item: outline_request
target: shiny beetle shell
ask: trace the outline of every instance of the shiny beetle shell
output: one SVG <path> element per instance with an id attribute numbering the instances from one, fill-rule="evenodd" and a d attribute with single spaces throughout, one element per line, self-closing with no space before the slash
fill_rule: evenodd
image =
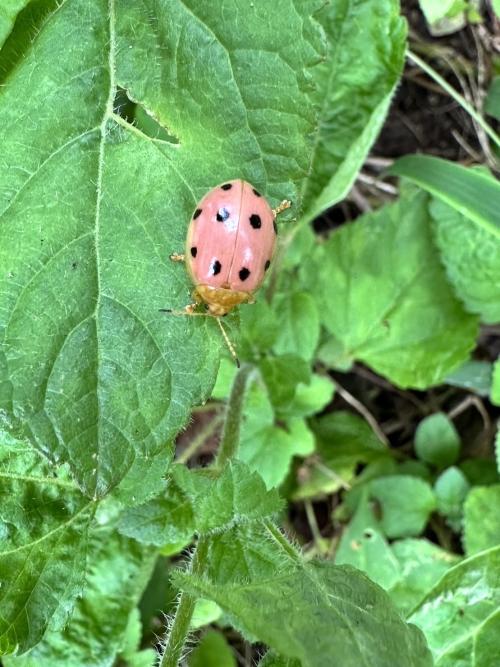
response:
<path id="1" fill-rule="evenodd" d="M 188 231 L 186 245 L 186 263 L 199 298 L 206 303 L 213 314 L 223 314 L 239 303 L 251 300 L 251 294 L 259 288 L 270 265 L 276 242 L 276 226 L 273 211 L 264 197 L 248 182 L 241 180 L 232 180 L 212 189 L 198 204 L 193 214 Z M 235 295 L 226 294 L 226 289 Z M 220 309 L 216 306 L 222 300 Z M 211 307 L 215 298 L 215 307 Z"/>

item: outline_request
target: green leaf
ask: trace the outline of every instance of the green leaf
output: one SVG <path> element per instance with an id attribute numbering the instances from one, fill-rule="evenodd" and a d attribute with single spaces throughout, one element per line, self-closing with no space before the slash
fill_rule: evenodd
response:
<path id="1" fill-rule="evenodd" d="M 388 591 L 400 578 L 400 569 L 398 561 L 394 556 L 390 546 L 380 530 L 379 526 L 370 505 L 366 487 L 354 516 L 343 532 L 335 556 L 335 563 L 351 565 L 366 573 L 370 579 Z"/>
<path id="2" fill-rule="evenodd" d="M 498 18 L 499 17 L 500 19 L 500 0 L 492 0 L 492 5 L 495 12 Z"/>
<path id="3" fill-rule="evenodd" d="M 283 295 L 276 302 L 276 314 L 280 325 L 278 337 L 273 347 L 278 354 L 294 354 L 308 361 L 312 359 L 318 343 L 320 331 L 320 320 L 316 302 L 311 295 L 305 292 L 296 291 Z"/>
<path id="4" fill-rule="evenodd" d="M 261 661 L 258 663 L 258 667 L 302 667 L 299 661 L 292 659 L 285 658 L 281 656 L 277 656 L 274 652 L 268 651 Z"/>
<path id="5" fill-rule="evenodd" d="M 496 361 L 493 366 L 493 371 L 491 391 L 490 400 L 495 405 L 500 406 L 500 356 Z"/>
<path id="6" fill-rule="evenodd" d="M 266 484 L 267 488 L 271 488 L 282 483 L 288 473 L 294 456 L 308 456 L 314 449 L 314 439 L 311 432 L 303 420 L 299 419 L 291 420 L 281 427 L 275 426 L 275 415 L 265 387 L 261 379 L 257 377 L 249 385 L 245 401 L 238 458 L 246 463 L 250 469 L 258 472 Z"/>
<path id="7" fill-rule="evenodd" d="M 129 540 L 106 528 L 98 528 L 93 533 L 89 550 L 89 563 L 84 594 L 78 601 L 68 624 L 60 631 L 49 631 L 41 643 L 25 656 L 6 660 L 5 667 L 79 667 L 83 665 L 104 666 L 113 664 L 125 641 L 130 617 L 151 574 L 156 556 L 155 550 L 145 548 L 133 540 Z"/>
<path id="8" fill-rule="evenodd" d="M 434 487 L 437 503 L 437 510 L 447 518 L 447 522 L 455 532 L 459 532 L 462 524 L 463 505 L 470 488 L 470 486 L 464 474 L 459 468 L 452 466 L 445 470 L 436 480 Z"/>
<path id="9" fill-rule="evenodd" d="M 2 0 L 2 4 L 0 7 L 0 48 L 5 41 L 12 29 L 18 13 L 28 4 L 30 0 Z"/>
<path id="10" fill-rule="evenodd" d="M 302 359 L 295 355 L 285 354 L 277 357 L 267 357 L 261 360 L 260 365 L 261 374 L 267 388 L 271 402 L 278 415 L 281 408 L 286 411 L 290 402 L 295 396 L 297 385 L 300 383 L 308 384 L 311 376 L 309 365 Z"/>
<path id="11" fill-rule="evenodd" d="M 465 216 L 494 238 L 500 238 L 500 221 L 498 215 L 500 208 L 500 184 L 488 175 L 436 157 L 417 155 L 401 157 L 390 169 L 389 173 L 403 177 L 415 183 Z"/>
<path id="12" fill-rule="evenodd" d="M 499 238 L 488 229 L 473 223 L 471 219 L 461 214 L 440 200 L 433 200 L 429 208 L 434 222 L 436 243 L 441 253 L 448 277 L 454 288 L 458 297 L 463 301 L 469 311 L 479 314 L 482 320 L 487 323 L 494 323 L 500 321 L 500 247 Z M 485 177 L 493 179 L 486 173 Z"/>
<path id="13" fill-rule="evenodd" d="M 223 635 L 219 632 L 211 630 L 204 634 L 201 640 L 189 657 L 189 667 L 237 667 L 236 659 L 231 649 L 227 643 Z"/>
<path id="14" fill-rule="evenodd" d="M 482 396 L 487 396 L 490 394 L 492 379 L 492 363 L 484 361 L 469 360 L 446 377 L 445 382 L 451 385 L 461 387 L 473 391 Z"/>
<path id="15" fill-rule="evenodd" d="M 393 554 L 399 563 L 400 571 L 400 579 L 389 592 L 392 599 L 405 614 L 411 611 L 427 592 L 439 581 L 446 571 L 460 560 L 458 556 L 448 552 L 425 539 L 414 539 L 410 538 L 396 541 L 391 545 Z"/>
<path id="16" fill-rule="evenodd" d="M 467 478 L 471 486 L 491 485 L 499 482 L 499 476 L 496 463 L 493 458 L 472 458 L 464 460 L 460 464 L 460 468 Z"/>
<path id="17" fill-rule="evenodd" d="M 418 425 L 415 435 L 415 450 L 417 455 L 421 460 L 438 467 L 443 468 L 453 464 L 457 460 L 460 449 L 460 438 L 453 424 L 444 413 L 438 412 L 423 419 Z"/>
<path id="18" fill-rule="evenodd" d="M 231 461 L 218 477 L 213 470 L 206 469 L 190 470 L 181 465 L 174 466 L 172 472 L 174 480 L 191 502 L 194 511 L 196 530 L 200 533 L 226 529 L 239 522 L 247 522 L 271 516 L 279 512 L 283 504 L 276 489 L 267 490 L 262 479 L 256 472 L 252 472 L 242 461 Z"/>
<path id="19" fill-rule="evenodd" d="M 431 513 L 436 507 L 436 500 L 430 484 L 419 478 L 405 475 L 394 475 L 389 477 L 381 477 L 370 482 L 370 496 L 376 499 L 381 504 L 381 526 L 387 537 L 392 538 L 418 536 L 423 530 Z"/>
<path id="20" fill-rule="evenodd" d="M 305 220 L 310 220 L 342 199 L 350 189 L 385 119 L 394 90 L 403 69 L 406 40 L 406 25 L 400 14 L 399 3 L 395 0 L 339 0 L 326 5 L 318 15 L 328 37 L 330 47 L 325 62 L 313 71 L 317 88 L 314 97 L 319 109 L 319 127 L 315 138 L 311 176 L 307 182 L 304 193 L 307 212 Z"/>
<path id="21" fill-rule="evenodd" d="M 379 440 L 370 427 L 362 418 L 355 414 L 345 411 L 336 411 L 319 418 L 314 419 L 311 423 L 314 433 L 317 439 L 317 448 L 323 459 L 330 467 L 339 469 L 347 466 L 376 461 L 390 456 L 390 452 L 384 444 Z"/>
<path id="22" fill-rule="evenodd" d="M 397 203 L 382 207 L 379 211 L 364 216 L 335 232 L 326 243 L 316 248 L 309 262 L 301 266 L 303 280 L 317 300 L 322 322 L 327 329 L 344 347 L 344 357 L 364 362 L 399 386 L 422 388 L 441 382 L 449 372 L 466 360 L 475 342 L 477 327 L 476 317 L 466 314 L 449 286 L 431 237 L 426 194 L 407 190 Z"/>
<path id="23" fill-rule="evenodd" d="M 434 657 L 436 667 L 454 667 L 458 664 L 468 666 L 480 667 L 479 663 L 473 663 L 473 648 L 475 637 L 491 614 L 497 611 L 500 604 L 500 548 L 496 547 L 465 560 L 448 571 L 423 599 L 410 617 L 410 621 L 417 624 L 424 632 Z"/>
<path id="24" fill-rule="evenodd" d="M 492 79 L 484 104 L 484 112 L 500 121 L 500 76 L 497 76 Z M 494 2 L 498 2 L 498 11 L 500 14 L 500 0 L 494 0 Z"/>
<path id="25" fill-rule="evenodd" d="M 25 652 L 40 641 L 49 623 L 58 628 L 65 623 L 77 596 L 82 590 L 88 539 L 88 528 L 94 512 L 94 504 L 84 497 L 63 472 L 59 477 L 43 457 L 28 445 L 2 435 L 0 443 L 0 607 L 0 655 Z"/>
<path id="26" fill-rule="evenodd" d="M 319 26 L 311 17 L 321 0 L 283 0 L 249 9 L 248 0 L 235 0 L 230 11 L 224 4 L 174 0 L 119 3 L 96 0 L 69 0 L 54 7 L 26 48 L 21 61 L 9 73 L 0 98 L 2 160 L 0 165 L 1 379 L 0 406 L 28 438 L 60 461 L 68 462 L 78 482 L 89 496 L 103 496 L 127 477 L 127 497 L 152 494 L 144 480 L 153 469 L 160 478 L 170 458 L 169 443 L 188 418 L 191 407 L 207 399 L 215 377 L 221 340 L 216 323 L 207 318 L 168 317 L 158 312 L 161 307 L 182 307 L 188 302 L 191 285 L 184 269 L 168 260 L 169 253 L 183 249 L 188 221 L 199 198 L 221 180 L 237 176 L 248 179 L 274 202 L 287 197 L 298 203 L 296 193 L 308 171 L 315 112 L 309 96 L 309 68 L 319 60 L 323 49 Z M 112 111 L 119 86 L 177 139 L 171 142 L 150 138 Z"/>
<path id="27" fill-rule="evenodd" d="M 464 507 L 464 546 L 467 554 L 472 555 L 483 550 L 500 545 L 500 518 L 498 509 L 500 505 L 500 483 L 494 486 L 473 488 L 468 495 Z"/>
<path id="28" fill-rule="evenodd" d="M 192 505 L 190 501 L 174 481 L 169 481 L 167 488 L 163 495 L 147 502 L 127 509 L 121 515 L 119 523 L 119 530 L 122 534 L 135 539 L 142 543 L 163 547 L 167 545 L 188 544 L 191 540 L 195 531 L 195 523 Z"/>
<path id="29" fill-rule="evenodd" d="M 312 374 L 311 381 L 307 384 L 299 383 L 296 388 L 295 395 L 289 403 L 280 408 L 280 416 L 285 419 L 291 419 L 309 416 L 322 411 L 332 400 L 334 392 L 334 385 L 329 377 Z"/>
<path id="30" fill-rule="evenodd" d="M 478 630 L 474 637 L 473 652 L 473 664 L 478 667 L 496 667 L 500 649 L 500 610 L 497 610 L 487 618 Z"/>
<path id="31" fill-rule="evenodd" d="M 348 566 L 336 566 L 329 562 L 304 562 L 272 525 L 260 526 L 254 524 L 252 528 L 242 528 L 214 538 L 209 558 L 213 566 L 205 576 L 197 577 L 187 573 L 176 573 L 175 580 L 185 591 L 213 599 L 222 607 L 232 624 L 250 640 L 258 639 L 285 657 L 298 659 L 303 667 L 318 667 L 336 662 L 344 667 L 357 667 L 361 664 L 384 667 L 390 664 L 403 664 L 409 667 L 431 665 L 430 657 L 422 637 L 414 627 L 405 624 L 390 602 L 387 594 L 363 574 Z M 384 643 L 380 641 L 380 632 L 385 637 Z"/>
<path id="32" fill-rule="evenodd" d="M 456 0 L 441 0 L 437 3 L 436 0 L 419 0 L 419 4 L 421 9 L 424 14 L 426 21 L 430 24 L 436 23 L 445 17 L 456 2 Z"/>
<path id="33" fill-rule="evenodd" d="M 197 629 L 215 622 L 222 616 L 222 611 L 218 605 L 213 601 L 202 598 L 197 598 L 190 624 L 191 629 Z"/>

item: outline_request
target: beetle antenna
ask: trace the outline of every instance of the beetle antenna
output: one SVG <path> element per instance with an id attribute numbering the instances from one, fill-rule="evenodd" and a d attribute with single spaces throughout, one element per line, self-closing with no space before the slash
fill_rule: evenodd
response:
<path id="1" fill-rule="evenodd" d="M 236 353 L 235 349 L 228 336 L 221 322 L 219 317 L 215 317 L 224 338 L 226 344 L 235 362 L 237 367 L 240 368 L 240 363 Z"/>

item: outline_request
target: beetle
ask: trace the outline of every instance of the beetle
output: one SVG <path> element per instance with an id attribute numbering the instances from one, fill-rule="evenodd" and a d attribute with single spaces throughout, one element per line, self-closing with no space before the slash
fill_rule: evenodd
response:
<path id="1" fill-rule="evenodd" d="M 202 314 L 216 317 L 225 339 L 234 357 L 234 351 L 218 319 L 228 313 L 240 304 L 254 302 L 254 292 L 261 286 L 274 254 L 277 234 L 276 216 L 292 205 L 285 199 L 276 209 L 272 209 L 266 199 L 249 183 L 240 179 L 225 182 L 209 191 L 197 205 L 192 215 L 187 234 L 185 253 L 169 255 L 173 261 L 184 261 L 194 286 L 193 294 L 194 302 L 186 306 L 183 311 L 161 310 L 175 314 L 198 315 Z M 206 313 L 195 312 L 199 305 L 205 305 Z"/>

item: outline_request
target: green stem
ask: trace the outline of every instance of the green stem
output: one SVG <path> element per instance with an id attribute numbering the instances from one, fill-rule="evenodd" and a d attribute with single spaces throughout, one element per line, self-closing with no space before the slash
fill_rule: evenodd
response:
<path id="1" fill-rule="evenodd" d="M 434 69 L 413 52 L 407 49 L 407 57 L 417 65 L 425 72 L 449 94 L 476 122 L 499 148 L 500 146 L 500 137 L 486 121 L 478 111 Z"/>
<path id="2" fill-rule="evenodd" d="M 252 365 L 248 364 L 243 364 L 234 379 L 227 407 L 224 425 L 220 444 L 214 467 L 219 469 L 228 461 L 235 457 L 239 445 L 240 429 L 246 387 L 248 380 L 254 369 Z"/>
<path id="3" fill-rule="evenodd" d="M 223 419 L 221 415 L 216 415 L 211 420 L 206 427 L 202 429 L 199 433 L 177 459 L 178 463 L 183 464 L 188 462 L 204 444 L 207 440 L 215 434 L 218 428 L 222 425 Z"/>
<path id="4" fill-rule="evenodd" d="M 169 630 L 167 630 L 163 653 L 160 656 L 159 667 L 178 667 L 179 663 L 181 659 L 189 632 L 190 625 L 197 598 L 183 591 L 180 596 L 178 604 L 172 624 Z M 200 575 L 205 568 L 208 549 L 208 539 L 205 537 L 200 537 L 192 557 L 191 562 L 190 572 L 195 575 Z"/>

